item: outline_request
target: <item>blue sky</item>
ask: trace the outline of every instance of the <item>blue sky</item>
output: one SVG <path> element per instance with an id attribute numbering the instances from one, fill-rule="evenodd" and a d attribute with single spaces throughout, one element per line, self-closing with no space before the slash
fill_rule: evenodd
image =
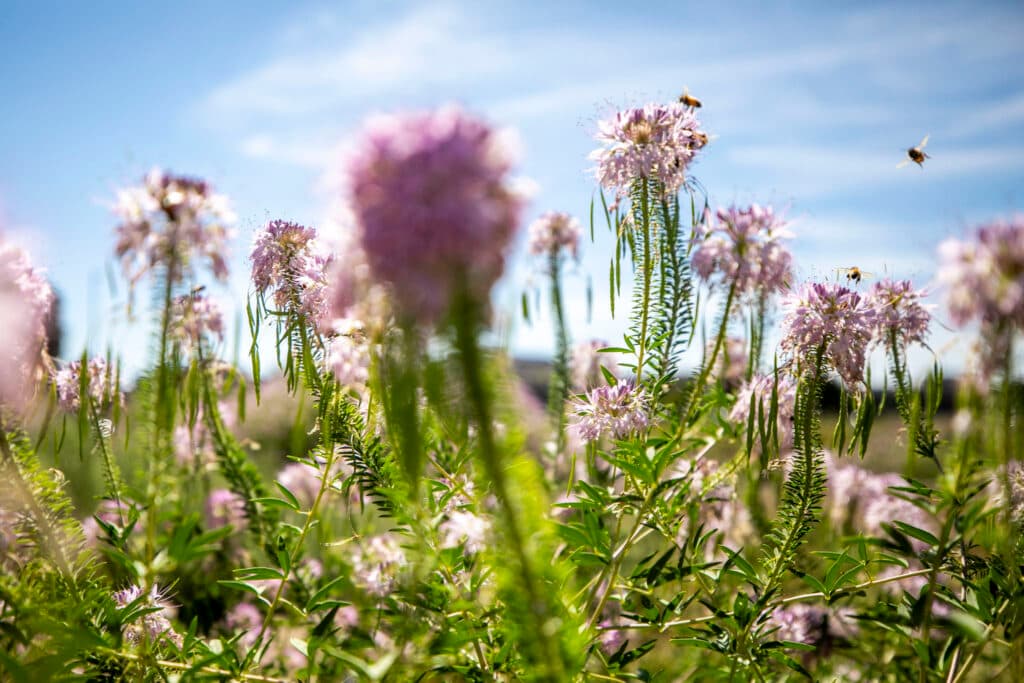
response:
<path id="1" fill-rule="evenodd" d="M 232 199 L 239 216 L 233 283 L 221 296 L 240 301 L 245 294 L 246 254 L 253 231 L 270 217 L 320 224 L 329 218 L 336 195 L 338 160 L 361 120 L 370 113 L 458 101 L 519 133 L 524 155 L 520 171 L 539 185 L 529 217 L 548 209 L 570 210 L 584 220 L 594 188 L 586 159 L 597 120 L 619 106 L 674 98 L 684 85 L 705 102 L 700 117 L 715 138 L 693 169 L 715 204 L 758 201 L 785 208 L 797 236 L 792 245 L 803 277 L 828 277 L 836 266 L 858 265 L 869 271 L 912 277 L 922 286 L 932 280 L 936 243 L 981 220 L 1024 209 L 1024 7 L 1017 3 L 886 3 L 696 4 L 556 3 L 203 3 L 9 2 L 0 6 L 0 79 L 6 96 L 0 114 L 0 214 L 8 234 L 28 246 L 62 293 L 68 355 L 118 339 L 130 366 L 139 367 L 147 350 L 143 329 L 122 323 L 123 292 L 109 296 L 105 269 L 111 261 L 113 219 L 104 204 L 118 186 L 133 183 L 153 164 L 207 178 Z M 608 239 L 589 247 L 577 274 L 569 276 L 574 336 L 618 338 L 623 323 L 610 320 L 602 280 L 608 260 Z M 513 348 L 523 355 L 542 355 L 550 348 L 550 327 L 544 319 L 512 330 Z M 518 255 L 499 296 L 511 306 L 534 269 Z M 931 133 L 926 168 L 896 168 L 904 149 Z M 962 346 L 939 328 L 933 345 L 955 366 Z M 595 320 L 586 325 L 583 272 L 595 272 Z"/>

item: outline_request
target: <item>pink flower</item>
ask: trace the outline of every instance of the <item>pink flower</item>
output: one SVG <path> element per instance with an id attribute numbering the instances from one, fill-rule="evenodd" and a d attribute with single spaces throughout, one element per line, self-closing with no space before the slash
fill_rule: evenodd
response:
<path id="1" fill-rule="evenodd" d="M 222 313 L 218 304 L 207 297 L 199 294 L 193 294 L 174 298 L 170 314 L 169 333 L 172 338 L 178 340 L 186 350 L 196 348 L 207 335 L 212 335 L 219 341 L 223 341 L 224 333 L 224 326 Z"/>
<path id="2" fill-rule="evenodd" d="M 942 262 L 939 272 L 939 279 L 947 288 L 947 307 L 955 325 L 963 326 L 974 319 L 991 326 L 1005 321 L 1019 327 L 1024 326 L 1024 214 L 1007 221 L 998 221 L 980 226 L 976 230 L 971 241 L 948 240 L 940 245 L 939 254 Z"/>
<path id="3" fill-rule="evenodd" d="M 716 222 L 706 221 L 702 228 L 703 237 L 692 257 L 692 264 L 701 279 L 709 283 L 720 281 L 726 288 L 735 286 L 738 295 L 766 295 L 785 290 L 790 283 L 792 256 L 780 240 L 790 235 L 785 229 L 785 222 L 776 216 L 772 207 L 762 207 L 756 204 L 742 209 L 737 207 L 721 208 L 716 212 Z"/>
<path id="4" fill-rule="evenodd" d="M 440 524 L 438 530 L 441 540 L 440 547 L 445 548 L 463 547 L 465 552 L 469 554 L 477 553 L 486 547 L 486 542 L 490 529 L 490 523 L 484 518 L 466 511 L 455 510 L 449 513 L 448 519 Z"/>
<path id="5" fill-rule="evenodd" d="M 384 597 L 393 591 L 398 581 L 398 573 L 406 564 L 406 556 L 396 538 L 388 533 L 368 538 L 366 543 L 354 552 L 352 561 L 353 567 L 352 577 L 355 583 L 371 595 L 377 597 Z"/>
<path id="6" fill-rule="evenodd" d="M 208 530 L 218 529 L 226 526 L 230 526 L 237 530 L 242 529 L 245 523 L 245 500 L 230 490 L 221 488 L 212 490 L 206 499 L 204 507 L 206 526 Z"/>
<path id="7" fill-rule="evenodd" d="M 113 594 L 113 598 L 118 609 L 124 609 L 143 597 L 143 607 L 155 609 L 140 616 L 123 627 L 124 638 L 132 645 L 140 645 L 144 637 L 153 644 L 163 638 L 170 640 L 180 647 L 182 643 L 182 637 L 174 631 L 170 620 L 174 615 L 174 609 L 158 586 L 154 584 L 147 594 L 137 585 L 132 585 Z"/>
<path id="8" fill-rule="evenodd" d="M 19 411 L 31 399 L 44 363 L 46 344 L 46 323 L 50 315 L 54 297 L 51 288 L 40 272 L 32 267 L 27 253 L 5 242 L 0 237 L 0 405 Z"/>
<path id="9" fill-rule="evenodd" d="M 896 281 L 886 278 L 876 283 L 868 295 L 869 301 L 875 312 L 875 339 L 888 347 L 891 343 L 891 335 L 895 333 L 897 342 L 904 347 L 915 342 L 923 344 L 927 335 L 931 317 L 925 306 L 919 303 L 925 294 L 921 291 L 913 289 L 911 282 L 907 280 Z"/>
<path id="10" fill-rule="evenodd" d="M 529 252 L 534 255 L 558 255 L 563 249 L 571 254 L 573 258 L 577 258 L 582 229 L 578 220 L 567 213 L 551 211 L 542 215 L 529 226 Z"/>
<path id="11" fill-rule="evenodd" d="M 327 350 L 327 363 L 339 384 L 344 387 L 357 390 L 364 388 L 369 378 L 370 350 L 359 321 L 342 319 L 334 322 L 335 335 L 329 340 Z"/>
<path id="12" fill-rule="evenodd" d="M 706 144 L 708 136 L 699 129 L 699 122 L 691 110 L 678 103 L 663 105 L 651 103 L 639 108 L 631 108 L 616 113 L 611 119 L 599 122 L 596 138 L 603 146 L 591 153 L 589 158 L 597 163 L 595 174 L 601 186 L 615 192 L 617 197 L 626 197 L 638 179 L 647 179 L 663 184 L 664 194 L 674 194 L 686 182 L 686 171 L 696 152 Z"/>
<path id="13" fill-rule="evenodd" d="M 390 286 L 394 305 L 405 318 L 423 323 L 435 323 L 446 313 L 458 292 L 474 298 L 476 304 L 486 304 L 492 287 L 504 270 L 506 249 L 518 225 L 523 203 L 508 181 L 513 158 L 501 137 L 486 125 L 453 106 L 431 112 L 377 117 L 369 121 L 348 169 L 353 208 L 358 224 L 362 248 L 375 279 Z"/>
<path id="14" fill-rule="evenodd" d="M 123 403 L 123 397 L 117 389 L 113 369 L 109 367 L 103 358 L 97 357 L 89 360 L 86 369 L 88 376 L 86 383 L 91 401 L 98 409 L 116 401 Z M 54 373 L 52 378 L 56 389 L 58 401 L 62 409 L 69 412 L 77 411 L 80 404 L 81 374 L 82 368 L 81 361 L 75 361 L 66 364 Z"/>
<path id="15" fill-rule="evenodd" d="M 327 314 L 329 289 L 326 274 L 332 257 L 323 251 L 314 229 L 280 220 L 269 222 L 256 236 L 251 254 L 253 283 L 261 294 L 271 291 L 274 304 L 281 311 L 295 309 L 315 325 L 323 325 Z"/>
<path id="16" fill-rule="evenodd" d="M 204 180 L 168 174 L 155 167 L 144 179 L 143 185 L 120 190 L 113 211 L 122 221 L 116 228 L 116 254 L 121 260 L 125 275 L 134 283 L 158 264 L 170 268 L 169 276 L 174 283 L 182 280 L 186 269 L 194 259 L 207 258 L 215 277 L 222 281 L 227 280 L 227 241 L 233 235 L 229 227 L 236 219 L 225 197 L 213 193 L 211 187 Z"/>
<path id="17" fill-rule="evenodd" d="M 783 322 L 782 350 L 790 356 L 797 374 L 808 372 L 808 364 L 815 362 L 818 352 L 822 352 L 825 366 L 834 369 L 849 388 L 862 385 L 867 351 L 875 326 L 875 311 L 868 301 L 856 292 L 834 283 L 805 283 L 785 299 L 784 304 L 789 310 Z"/>
<path id="18" fill-rule="evenodd" d="M 586 392 L 584 399 L 576 398 L 573 405 L 574 411 L 571 417 L 572 425 L 583 442 L 597 441 L 603 434 L 608 434 L 616 439 L 623 439 L 646 430 L 649 425 L 649 396 L 643 387 L 637 386 L 628 381 L 624 381 L 612 386 L 601 386 Z"/>

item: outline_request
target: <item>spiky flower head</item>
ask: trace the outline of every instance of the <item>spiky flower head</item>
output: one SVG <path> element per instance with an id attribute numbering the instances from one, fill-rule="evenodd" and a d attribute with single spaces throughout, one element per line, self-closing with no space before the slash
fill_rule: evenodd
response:
<path id="1" fill-rule="evenodd" d="M 571 419 L 573 428 L 584 443 L 597 441 L 605 433 L 615 439 L 623 439 L 646 430 L 649 425 L 650 398 L 645 389 L 628 381 L 622 381 L 613 386 L 601 386 L 590 390 L 581 398 L 575 399 Z"/>
<path id="2" fill-rule="evenodd" d="M 938 278 L 947 288 L 947 308 L 954 324 L 961 326 L 976 320 L 987 326 L 1009 324 L 1018 328 L 1024 327 L 1024 215 L 1018 215 L 1009 220 L 1001 220 L 979 226 L 969 240 L 963 241 L 951 239 L 940 244 L 939 253 L 941 263 Z"/>
<path id="3" fill-rule="evenodd" d="M 746 208 L 731 207 L 718 209 L 713 218 L 708 212 L 701 228 L 702 238 L 692 258 L 693 267 L 701 278 L 710 284 L 720 284 L 726 288 L 735 287 L 737 295 L 758 296 L 784 291 L 791 281 L 792 256 L 781 240 L 791 235 L 786 229 L 786 222 L 776 215 L 772 207 L 754 204 Z"/>
<path id="4" fill-rule="evenodd" d="M 168 329 L 170 337 L 176 340 L 187 350 L 199 347 L 200 343 L 209 335 L 223 342 L 224 332 L 223 315 L 219 305 L 210 298 L 200 294 L 195 293 L 176 297 L 172 302 Z"/>
<path id="5" fill-rule="evenodd" d="M 532 255 L 547 255 L 556 256 L 563 251 L 568 252 L 574 258 L 578 257 L 579 244 L 582 233 L 582 228 L 578 220 L 569 214 L 564 212 L 551 211 L 543 214 L 529 226 L 529 250 Z"/>
<path id="6" fill-rule="evenodd" d="M 467 511 L 455 510 L 449 513 L 448 518 L 439 525 L 438 530 L 440 537 L 440 547 L 447 548 L 462 547 L 467 554 L 475 554 L 482 550 L 486 547 L 487 538 L 490 531 L 490 523 L 485 518 Z"/>
<path id="7" fill-rule="evenodd" d="M 211 491 L 206 500 L 204 507 L 206 527 L 209 530 L 230 526 L 237 530 L 243 528 L 245 521 L 245 500 L 229 489 L 219 488 Z"/>
<path id="8" fill-rule="evenodd" d="M 284 220 L 274 220 L 267 223 L 256 235 L 250 258 L 252 262 L 252 281 L 261 294 L 270 294 L 277 309 L 281 311 L 292 310 L 302 314 L 314 325 L 323 325 L 327 314 L 329 292 L 327 274 L 331 258 L 319 241 L 315 229 Z"/>
<path id="9" fill-rule="evenodd" d="M 370 350 L 361 321 L 349 319 L 339 319 L 334 322 L 333 335 L 328 342 L 327 353 L 327 363 L 339 384 L 344 387 L 358 391 L 365 387 L 369 378 Z"/>
<path id="10" fill-rule="evenodd" d="M 45 364 L 46 324 L 51 312 L 54 298 L 52 290 L 40 271 L 32 267 L 27 253 L 0 238 L 0 405 L 20 411 L 33 396 L 38 379 Z"/>
<path id="11" fill-rule="evenodd" d="M 898 346 L 905 347 L 912 343 L 925 343 L 931 318 L 927 309 L 921 302 L 926 292 L 914 289 L 910 280 L 894 280 L 886 278 L 874 284 L 868 296 L 869 300 L 875 311 L 875 339 L 888 347 L 892 344 L 894 335 Z"/>
<path id="12" fill-rule="evenodd" d="M 849 388 L 862 386 L 866 359 L 866 352 L 875 328 L 875 312 L 869 301 L 856 292 L 836 283 L 805 283 L 783 300 L 788 312 L 783 322 L 783 336 L 781 347 L 791 360 L 795 372 L 799 375 L 810 371 L 806 364 L 814 362 L 820 351 L 824 366 L 835 370 Z"/>
<path id="13" fill-rule="evenodd" d="M 615 193 L 617 197 L 627 197 L 637 180 L 648 179 L 661 185 L 666 195 L 674 194 L 686 182 L 688 166 L 696 154 L 707 142 L 707 137 L 692 110 L 678 103 L 664 104 L 649 103 L 643 106 L 620 111 L 610 118 L 599 122 L 596 138 L 602 146 L 591 153 L 589 158 L 596 163 L 595 174 L 601 186 Z"/>
<path id="14" fill-rule="evenodd" d="M 405 319 L 427 325 L 435 324 L 448 312 L 456 295 L 468 296 L 474 305 L 485 306 L 492 288 L 504 270 L 505 253 L 520 220 L 524 200 L 508 180 L 513 158 L 505 139 L 483 122 L 451 105 L 434 111 L 375 117 L 368 122 L 348 167 L 352 207 L 357 221 L 361 245 L 374 278 L 390 287 L 394 306 Z"/>
<path id="15" fill-rule="evenodd" d="M 102 357 L 96 357 L 89 360 L 85 367 L 86 376 L 85 383 L 91 400 L 96 407 L 103 407 L 115 401 L 123 403 L 123 397 L 117 388 L 113 370 Z M 80 395 L 82 384 L 82 361 L 74 361 L 65 364 L 53 374 L 52 379 L 55 386 L 59 405 L 64 410 L 70 412 L 78 411 L 80 403 Z"/>
<path id="16" fill-rule="evenodd" d="M 397 539 L 392 534 L 383 534 L 370 538 L 354 552 L 352 560 L 353 568 L 352 579 L 369 594 L 376 597 L 384 597 L 391 593 L 397 584 L 399 571 L 406 565 L 406 557 Z"/>
<path id="17" fill-rule="evenodd" d="M 145 613 L 123 627 L 124 638 L 130 645 L 137 646 L 145 639 L 154 644 L 165 638 L 173 642 L 180 647 L 182 643 L 182 637 L 174 631 L 170 620 L 173 616 L 173 608 L 160 588 L 155 583 L 147 594 L 139 585 L 131 585 L 114 593 L 113 598 L 118 609 L 126 609 L 141 598 L 142 607 L 153 610 Z"/>
<path id="18" fill-rule="evenodd" d="M 774 609 L 770 615 L 768 621 L 769 627 L 775 629 L 771 637 L 777 640 L 801 643 L 808 645 L 816 645 L 823 635 L 827 624 L 827 611 L 819 606 L 798 603 Z"/>
<path id="19" fill-rule="evenodd" d="M 119 190 L 112 210 L 122 221 L 116 228 L 116 254 L 121 259 L 123 271 L 133 284 L 156 266 L 168 267 L 168 277 L 175 282 L 181 281 L 187 268 L 197 259 L 208 260 L 214 276 L 223 282 L 228 276 L 227 243 L 233 233 L 230 228 L 236 219 L 225 197 L 214 193 L 208 183 L 200 179 L 173 175 L 154 167 L 145 177 L 142 185 Z"/>

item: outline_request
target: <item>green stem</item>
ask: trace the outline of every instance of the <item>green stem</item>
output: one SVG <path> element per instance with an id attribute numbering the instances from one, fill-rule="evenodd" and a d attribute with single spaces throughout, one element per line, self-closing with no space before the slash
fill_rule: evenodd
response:
<path id="1" fill-rule="evenodd" d="M 695 412 L 705 385 L 714 367 L 725 340 L 730 311 L 736 295 L 736 287 L 734 283 L 729 289 L 722 316 L 716 336 L 711 355 L 702 365 L 700 372 L 689 393 L 681 424 L 681 429 L 685 429 L 689 424 Z"/>
<path id="2" fill-rule="evenodd" d="M 511 552 L 516 560 L 520 580 L 525 591 L 529 614 L 534 622 L 525 631 L 540 654 L 540 663 L 545 669 L 542 680 L 561 681 L 561 660 L 556 639 L 549 633 L 546 602 L 526 549 L 526 543 L 516 509 L 512 502 L 505 470 L 493 430 L 492 397 L 483 375 L 482 360 L 475 333 L 477 307 L 471 297 L 464 294 L 456 306 L 457 315 L 455 323 L 456 344 L 473 420 L 476 424 L 480 458 L 504 514 L 506 532 Z"/>
<path id="3" fill-rule="evenodd" d="M 569 394 L 568 343 L 568 334 L 565 320 L 560 278 L 561 260 L 557 247 L 549 255 L 549 273 L 551 281 L 551 289 L 552 307 L 555 324 L 556 345 L 549 393 L 549 408 L 556 432 L 557 444 L 556 453 L 561 453 L 564 446 L 565 404 Z"/>
<path id="4" fill-rule="evenodd" d="M 645 178 L 641 180 L 641 213 L 643 237 L 643 263 L 642 267 L 643 289 L 641 309 L 641 322 L 639 339 L 637 341 L 637 358 L 636 377 L 638 385 L 642 381 L 647 340 L 647 330 L 649 322 L 650 296 L 653 275 L 652 263 L 649 196 L 648 180 Z"/>

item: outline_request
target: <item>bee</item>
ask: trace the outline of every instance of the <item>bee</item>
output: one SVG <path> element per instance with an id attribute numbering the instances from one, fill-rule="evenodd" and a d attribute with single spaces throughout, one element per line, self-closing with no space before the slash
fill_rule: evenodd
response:
<path id="1" fill-rule="evenodd" d="M 874 274 L 872 273 L 861 270 L 858 266 L 853 266 L 846 268 L 837 268 L 837 273 L 845 275 L 848 282 L 853 282 L 859 285 L 863 277 L 870 277 Z"/>
<path id="2" fill-rule="evenodd" d="M 688 88 L 684 88 L 684 92 L 679 96 L 678 101 L 691 109 L 702 108 L 702 102 L 697 98 L 693 96 L 689 93 Z"/>
<path id="3" fill-rule="evenodd" d="M 916 163 L 919 167 L 923 167 L 923 162 L 926 159 L 931 157 L 923 151 L 929 139 L 929 135 L 926 135 L 917 146 L 909 148 L 906 152 L 907 158 L 898 164 L 897 168 L 900 168 L 912 162 Z"/>

